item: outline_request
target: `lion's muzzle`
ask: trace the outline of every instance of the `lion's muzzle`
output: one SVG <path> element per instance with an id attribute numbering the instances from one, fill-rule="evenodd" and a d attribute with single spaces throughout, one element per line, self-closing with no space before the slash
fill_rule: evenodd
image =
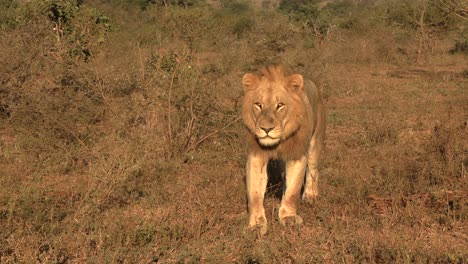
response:
<path id="1" fill-rule="evenodd" d="M 279 144 L 281 136 L 282 133 L 280 129 L 273 127 L 260 127 L 256 129 L 256 136 L 260 145 L 267 147 L 271 147 L 276 145 Z"/>

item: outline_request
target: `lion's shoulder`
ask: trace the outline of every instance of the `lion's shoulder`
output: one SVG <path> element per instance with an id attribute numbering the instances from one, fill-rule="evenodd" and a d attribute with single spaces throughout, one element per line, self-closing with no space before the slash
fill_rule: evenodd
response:
<path id="1" fill-rule="evenodd" d="M 316 84 L 312 81 L 308 79 L 305 80 L 304 90 L 308 100 L 311 105 L 314 106 L 320 104 L 322 99 L 321 96 L 320 90 Z"/>

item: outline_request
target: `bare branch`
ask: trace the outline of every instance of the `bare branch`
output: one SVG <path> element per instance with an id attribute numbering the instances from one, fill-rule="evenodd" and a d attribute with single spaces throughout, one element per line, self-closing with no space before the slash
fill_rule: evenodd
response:
<path id="1" fill-rule="evenodd" d="M 186 149 L 185 152 L 187 152 L 195 148 L 207 139 L 212 136 L 224 130 L 241 119 L 241 117 L 237 117 L 237 118 L 227 124 L 223 127 L 212 132 L 206 135 Z"/>
<path id="2" fill-rule="evenodd" d="M 174 81 L 175 76 L 178 69 L 179 64 L 177 63 L 172 74 L 169 88 L 168 101 L 168 129 L 169 149 L 169 155 L 172 156 L 173 151 L 172 132 L 172 118 L 171 113 L 172 109 L 172 92 Z"/>

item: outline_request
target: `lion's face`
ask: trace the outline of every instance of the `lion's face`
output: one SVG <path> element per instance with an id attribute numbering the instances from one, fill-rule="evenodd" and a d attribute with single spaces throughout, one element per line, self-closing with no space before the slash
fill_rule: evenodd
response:
<path id="1" fill-rule="evenodd" d="M 303 89 L 303 80 L 301 75 L 295 74 L 272 80 L 264 76 L 260 77 L 252 74 L 246 74 L 243 79 L 243 84 L 246 92 L 243 107 L 243 119 L 250 132 L 254 134 L 259 144 L 264 147 L 275 147 L 294 133 L 299 128 L 301 115 L 304 111 L 301 100 Z"/>

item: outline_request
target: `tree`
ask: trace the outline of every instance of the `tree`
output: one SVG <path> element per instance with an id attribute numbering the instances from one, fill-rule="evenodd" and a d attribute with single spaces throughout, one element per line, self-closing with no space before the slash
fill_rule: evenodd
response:
<path id="1" fill-rule="evenodd" d="M 411 30 L 415 30 L 417 35 L 417 53 L 416 63 L 423 64 L 428 51 L 431 49 L 431 43 L 436 33 L 446 32 L 454 28 L 458 24 L 458 20 L 467 20 L 468 9 L 468 5 L 462 1 L 452 0 L 389 0 L 388 17 L 392 24 L 404 28 Z"/>

